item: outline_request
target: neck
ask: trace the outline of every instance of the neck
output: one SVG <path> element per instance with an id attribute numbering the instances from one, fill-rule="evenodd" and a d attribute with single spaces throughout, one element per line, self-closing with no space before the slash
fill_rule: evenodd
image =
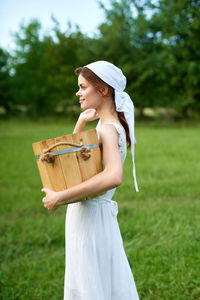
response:
<path id="1" fill-rule="evenodd" d="M 115 121 L 119 121 L 118 115 L 115 109 L 114 103 L 112 98 L 110 102 L 108 99 L 101 99 L 103 100 L 102 102 L 103 104 L 99 107 L 97 109 L 98 114 L 101 122 L 101 124 L 108 122 Z"/>

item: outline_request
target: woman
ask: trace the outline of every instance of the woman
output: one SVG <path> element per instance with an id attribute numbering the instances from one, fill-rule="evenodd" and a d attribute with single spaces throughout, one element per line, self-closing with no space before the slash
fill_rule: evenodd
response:
<path id="1" fill-rule="evenodd" d="M 138 191 L 136 179 L 134 160 L 134 113 L 133 104 L 128 94 L 123 91 L 126 85 L 126 79 L 121 70 L 111 63 L 104 61 L 97 61 L 75 71 L 78 76 L 78 82 L 79 90 L 76 94 L 80 99 L 80 103 L 81 107 L 84 111 L 80 115 L 75 127 L 74 133 L 84 130 L 86 123 L 95 119 L 99 119 L 97 130 L 99 138 L 99 142 L 102 148 L 102 155 L 104 168 L 102 172 L 98 174 L 86 181 L 76 186 L 60 192 L 55 192 L 45 188 L 41 189 L 46 195 L 43 199 L 44 206 L 51 210 L 57 209 L 60 205 L 64 205 L 71 201 L 75 201 L 86 196 L 97 194 L 103 191 L 107 191 L 104 195 L 85 201 L 69 204 L 66 216 L 66 263 L 64 296 L 64 300 L 134 300 L 139 299 L 129 264 L 123 247 L 123 243 L 118 225 L 117 218 L 118 207 L 116 202 L 111 200 L 117 186 L 121 185 L 123 174 L 123 164 L 126 154 L 126 142 L 131 146 L 133 163 L 133 173 L 136 191 Z"/>

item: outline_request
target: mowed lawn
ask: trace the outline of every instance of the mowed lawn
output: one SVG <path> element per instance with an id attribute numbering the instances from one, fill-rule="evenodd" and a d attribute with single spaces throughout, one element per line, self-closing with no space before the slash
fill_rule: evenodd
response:
<path id="1" fill-rule="evenodd" d="M 131 155 L 129 150 L 124 167 L 124 179 L 122 185 L 117 189 L 113 200 L 117 201 L 119 205 L 118 219 L 124 242 L 124 246 L 132 269 L 141 300 L 185 300 L 200 299 L 200 206 L 200 129 L 196 126 L 151 126 L 147 123 L 136 127 L 136 137 L 137 141 L 135 157 L 138 183 L 141 192 L 136 193 L 133 186 Z M 66 206 L 61 207 L 55 212 L 48 212 L 42 205 L 41 183 L 32 149 L 32 143 L 45 139 L 72 133 L 73 127 L 73 121 L 65 120 L 37 121 L 20 121 L 14 120 L 0 121 L 0 251 L 1 266 L 0 271 L 0 300 L 63 300 L 64 270 L 65 266 L 64 233 Z M 89 128 L 96 124 L 91 124 Z"/>

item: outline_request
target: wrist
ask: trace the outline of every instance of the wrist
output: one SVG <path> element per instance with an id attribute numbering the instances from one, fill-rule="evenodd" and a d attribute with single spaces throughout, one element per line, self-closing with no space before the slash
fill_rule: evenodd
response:
<path id="1" fill-rule="evenodd" d="M 78 121 L 79 124 L 84 126 L 85 124 L 86 126 L 87 121 L 83 116 L 79 116 Z"/>
<path id="2" fill-rule="evenodd" d="M 71 199 L 70 192 L 70 188 L 63 190 L 58 192 L 57 205 L 60 206 L 68 204 L 70 199 Z"/>
<path id="3" fill-rule="evenodd" d="M 75 127 L 73 133 L 77 133 L 81 131 L 85 131 L 84 130 L 86 124 L 86 121 L 83 119 L 79 117 Z"/>
<path id="4" fill-rule="evenodd" d="M 58 206 L 64 205 L 65 203 L 64 202 L 63 191 L 59 191 L 58 193 L 57 191 L 57 198 L 56 202 Z"/>

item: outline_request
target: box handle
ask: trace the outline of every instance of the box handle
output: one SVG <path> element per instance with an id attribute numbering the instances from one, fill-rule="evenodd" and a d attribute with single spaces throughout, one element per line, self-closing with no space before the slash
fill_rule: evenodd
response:
<path id="1" fill-rule="evenodd" d="M 82 140 L 80 144 L 77 144 L 69 142 L 59 142 L 45 149 L 43 149 L 42 154 L 40 156 L 40 160 L 43 162 L 51 163 L 54 164 L 55 156 L 55 154 L 50 152 L 52 149 L 58 146 L 62 145 L 66 145 L 75 147 L 79 148 L 83 146 L 83 143 Z M 80 151 L 81 156 L 84 160 L 88 160 L 91 156 L 90 151 L 90 149 L 87 149 L 83 147 Z"/>

